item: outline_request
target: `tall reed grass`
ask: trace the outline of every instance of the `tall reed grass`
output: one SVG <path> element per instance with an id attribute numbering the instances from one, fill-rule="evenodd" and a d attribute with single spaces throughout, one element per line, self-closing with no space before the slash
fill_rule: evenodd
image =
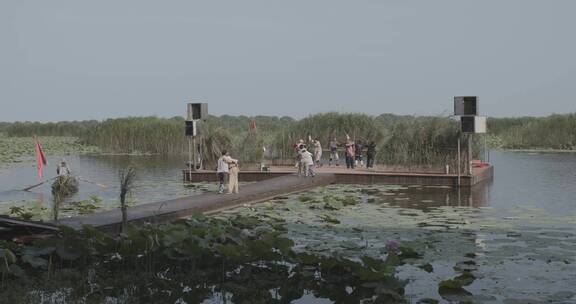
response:
<path id="1" fill-rule="evenodd" d="M 258 162 L 262 157 L 263 147 L 267 147 L 267 156 L 276 159 L 291 159 L 293 155 L 292 146 L 298 139 L 319 138 L 326 151 L 331 139 L 335 137 L 343 144 L 347 133 L 352 139 L 376 142 L 378 149 L 377 160 L 383 164 L 440 164 L 448 162 L 456 156 L 456 141 L 458 134 L 458 123 L 448 118 L 404 116 L 389 114 L 374 116 L 362 114 L 343 114 L 331 112 L 313 115 L 300 120 L 295 120 L 289 117 L 261 116 L 212 116 L 200 126 L 201 132 L 199 139 L 202 148 L 201 152 L 207 164 L 214 163 L 224 148 L 243 162 Z M 80 121 L 49 123 L 28 122 L 0 123 L 0 131 L 9 136 L 18 137 L 37 135 L 42 136 L 76 136 L 85 144 L 97 146 L 105 152 L 120 153 L 149 153 L 165 155 L 185 154 L 188 150 L 188 141 L 184 134 L 184 119 L 180 117 L 169 118 L 147 117 L 130 117 L 97 121 Z M 576 113 L 538 118 L 529 117 L 489 119 L 489 142 L 493 147 L 517 149 L 576 149 Z M 482 137 L 475 137 L 475 151 L 482 151 Z M 253 119 L 257 125 L 256 133 L 249 130 Z"/>
<path id="2" fill-rule="evenodd" d="M 546 149 L 569 150 L 576 150 L 576 113 L 571 114 L 553 115 L 541 118 L 496 119 L 491 120 L 491 125 L 498 126 L 493 132 L 499 137 L 503 148 L 514 149 Z"/>
<path id="3" fill-rule="evenodd" d="M 385 130 L 378 127 L 374 117 L 363 114 L 343 114 L 331 112 L 330 113 L 316 114 L 295 122 L 277 133 L 269 144 L 273 150 L 272 153 L 275 157 L 281 157 L 292 158 L 294 153 L 292 145 L 300 139 L 307 141 L 311 138 L 313 139 L 318 138 L 322 144 L 326 151 L 329 143 L 335 137 L 339 143 L 344 144 L 346 140 L 346 134 L 355 140 L 372 141 L 379 143 L 383 140 Z"/>

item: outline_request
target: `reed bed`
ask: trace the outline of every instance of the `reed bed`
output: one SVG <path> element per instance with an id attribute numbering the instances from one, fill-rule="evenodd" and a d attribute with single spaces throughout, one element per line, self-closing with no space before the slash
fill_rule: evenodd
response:
<path id="1" fill-rule="evenodd" d="M 498 136 L 503 148 L 512 149 L 543 149 L 566 150 L 576 150 L 576 114 L 557 115 L 553 115 L 542 118 L 521 118 L 512 120 L 510 119 L 495 119 L 491 121 L 491 125 L 497 126 L 495 135 Z"/>
<path id="2" fill-rule="evenodd" d="M 300 120 L 295 120 L 289 117 L 261 116 L 210 116 L 208 121 L 200 123 L 201 134 L 198 138 L 206 165 L 212 166 L 223 150 L 228 150 L 243 162 L 258 162 L 264 157 L 273 160 L 293 158 L 292 144 L 300 139 L 319 138 L 326 151 L 330 140 L 335 137 L 343 144 L 347 133 L 354 140 L 374 141 L 378 148 L 377 161 L 382 164 L 418 166 L 424 164 L 450 164 L 456 157 L 456 140 L 459 135 L 457 122 L 445 117 L 421 117 L 384 114 L 377 116 L 350 113 L 344 114 L 331 112 L 313 115 Z M 80 121 L 49 123 L 28 122 L 0 123 L 1 132 L 13 138 L 36 135 L 45 136 L 74 136 L 84 145 L 97 146 L 102 152 L 129 154 L 146 153 L 164 155 L 179 155 L 188 153 L 188 140 L 184 135 L 184 119 L 180 117 L 169 118 L 147 117 L 131 117 L 97 121 Z M 576 113 L 538 118 L 527 117 L 490 119 L 487 141 L 491 148 L 525 149 L 551 149 L 576 150 Z M 482 153 L 483 137 L 474 137 L 475 151 Z M 252 121 L 256 121 L 256 131 L 250 128 Z"/>

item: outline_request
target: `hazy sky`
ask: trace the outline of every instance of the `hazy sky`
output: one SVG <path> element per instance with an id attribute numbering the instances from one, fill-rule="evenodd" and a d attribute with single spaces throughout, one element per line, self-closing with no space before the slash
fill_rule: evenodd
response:
<path id="1" fill-rule="evenodd" d="M 481 112 L 490 116 L 544 115 L 576 111 L 576 17 L 576 0 L 450 0 L 392 0 L 368 1 L 310 0 L 150 1 L 136 0 L 52 1 L 0 0 L 0 121 L 29 120 L 51 121 L 149 115 L 167 116 L 184 115 L 187 101 L 208 102 L 211 114 L 287 115 L 299 118 L 313 113 L 326 111 L 450 115 L 454 95 L 479 95 Z"/>

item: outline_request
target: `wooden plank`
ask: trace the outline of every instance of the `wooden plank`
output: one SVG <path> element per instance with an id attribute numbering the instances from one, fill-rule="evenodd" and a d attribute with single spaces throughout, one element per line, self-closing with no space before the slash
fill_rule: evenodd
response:
<path id="1" fill-rule="evenodd" d="M 239 194 L 225 194 L 209 193 L 169 200 L 135 206 L 128 209 L 128 220 L 133 223 L 156 222 L 168 221 L 189 216 L 195 213 L 211 213 L 256 202 L 266 201 L 275 197 L 308 190 L 319 186 L 323 186 L 336 182 L 334 174 L 320 174 L 312 178 L 300 178 L 294 175 L 283 176 L 252 184 L 242 187 Z M 69 226 L 75 229 L 81 229 L 83 225 L 90 225 L 99 229 L 111 232 L 118 232 L 121 226 L 122 215 L 119 209 L 109 211 L 59 220 L 58 224 Z"/>
<path id="2" fill-rule="evenodd" d="M 41 222 L 30 221 L 12 218 L 7 216 L 4 216 L 0 215 L 0 224 L 6 224 L 12 226 L 21 227 L 25 227 L 39 229 L 54 231 L 59 231 L 58 227 L 52 224 L 49 224 Z"/>
<path id="3" fill-rule="evenodd" d="M 349 184 L 386 184 L 409 185 L 444 186 L 448 186 L 457 187 L 457 182 L 458 176 L 455 174 L 431 173 L 405 172 L 391 172 L 373 171 L 365 169 L 358 169 L 350 170 L 343 168 L 321 168 L 317 171 L 324 174 L 335 174 L 338 183 Z M 263 172 L 257 171 L 241 171 L 239 176 L 240 180 L 249 182 L 266 180 L 280 176 L 294 174 L 295 170 L 292 168 L 272 168 L 272 171 Z M 493 167 L 489 167 L 482 169 L 475 169 L 472 176 L 461 176 L 461 187 L 470 187 L 484 180 L 493 178 Z M 215 182 L 217 178 L 214 171 L 198 171 L 190 173 L 189 171 L 183 171 L 183 175 L 184 181 L 199 182 Z"/>

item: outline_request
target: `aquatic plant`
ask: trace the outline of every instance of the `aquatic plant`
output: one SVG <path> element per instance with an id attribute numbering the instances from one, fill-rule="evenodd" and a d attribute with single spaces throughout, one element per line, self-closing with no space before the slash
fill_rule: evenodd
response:
<path id="1" fill-rule="evenodd" d="M 35 142 L 33 137 L 7 137 L 0 134 L 0 165 L 16 162 L 30 161 L 31 162 L 35 152 L 34 147 Z M 60 155 L 97 153 L 100 151 L 97 147 L 84 145 L 79 142 L 78 138 L 68 137 L 39 137 L 46 155 Z"/>
<path id="2" fill-rule="evenodd" d="M 267 222 L 251 217 L 236 217 L 226 220 L 196 216 L 162 225 L 130 226 L 118 237 L 109 236 L 87 226 L 82 232 L 63 227 L 53 238 L 37 241 L 30 245 L 17 244 L 10 242 L 0 242 L 1 258 L 11 254 L 9 268 L 3 269 L 4 279 L 0 290 L 4 299 L 33 298 L 40 293 L 64 292 L 68 301 L 73 302 L 81 298 L 90 302 L 102 302 L 104 298 L 121 298 L 134 302 L 173 303 L 180 299 L 192 303 L 201 302 L 217 294 L 229 297 L 235 303 L 289 303 L 300 298 L 307 292 L 335 302 L 347 301 L 358 302 L 369 299 L 377 299 L 376 303 L 404 303 L 404 282 L 395 277 L 395 267 L 388 262 L 366 257 L 356 261 L 334 256 L 327 256 L 293 251 L 294 242 L 285 236 L 281 221 Z M 36 290 L 36 294 L 29 294 L 30 290 Z"/>
<path id="3" fill-rule="evenodd" d="M 120 185 L 120 205 L 122 216 L 122 231 L 125 231 L 127 228 L 128 219 L 127 208 L 126 196 L 131 193 L 135 185 L 136 172 L 134 168 L 130 166 L 119 171 L 119 175 Z"/>
<path id="4" fill-rule="evenodd" d="M 75 177 L 67 175 L 68 176 L 60 176 L 52 183 L 51 187 L 53 196 L 57 196 L 62 199 L 78 192 L 79 188 L 79 182 Z"/>
<path id="5" fill-rule="evenodd" d="M 52 189 L 52 197 L 53 203 L 52 207 L 53 215 L 53 220 L 57 222 L 59 217 L 60 206 L 66 197 L 78 192 L 78 182 L 76 178 L 72 176 L 67 175 L 65 176 L 59 176 L 53 183 L 51 187 Z"/>

